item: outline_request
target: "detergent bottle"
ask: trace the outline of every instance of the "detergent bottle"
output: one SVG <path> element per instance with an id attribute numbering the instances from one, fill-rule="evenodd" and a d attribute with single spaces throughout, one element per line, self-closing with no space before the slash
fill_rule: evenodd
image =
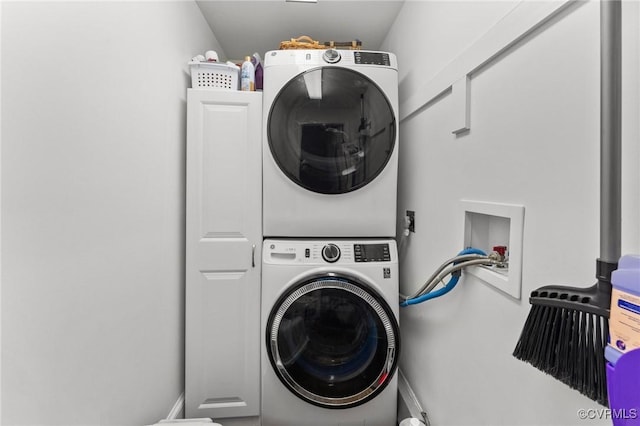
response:
<path id="1" fill-rule="evenodd" d="M 260 55 L 257 52 L 252 55 L 252 62 L 254 66 L 255 70 L 255 90 L 260 92 L 263 88 L 263 68 Z"/>
<path id="2" fill-rule="evenodd" d="M 612 286 L 611 305 L 609 324 L 610 340 L 605 352 L 608 361 L 616 360 L 620 355 L 632 350 L 640 348 L 640 255 L 626 255 L 621 257 L 618 265 L 618 269 L 612 272 L 611 279 Z"/>
<path id="3" fill-rule="evenodd" d="M 255 69 L 250 57 L 246 56 L 241 68 L 241 91 L 255 91 Z"/>

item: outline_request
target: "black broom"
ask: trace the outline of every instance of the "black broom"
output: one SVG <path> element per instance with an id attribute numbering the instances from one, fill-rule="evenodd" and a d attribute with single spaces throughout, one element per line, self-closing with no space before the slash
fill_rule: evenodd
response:
<path id="1" fill-rule="evenodd" d="M 596 263 L 596 284 L 586 288 L 550 285 L 533 290 L 529 300 L 532 307 L 513 355 L 561 381 L 595 401 L 607 406 L 606 378 L 604 352 L 608 339 L 608 324 L 611 294 L 611 272 L 616 269 L 621 250 L 621 172 L 621 5 L 619 0 L 602 0 L 600 10 L 601 18 L 601 86 L 600 235 L 600 257 Z"/>

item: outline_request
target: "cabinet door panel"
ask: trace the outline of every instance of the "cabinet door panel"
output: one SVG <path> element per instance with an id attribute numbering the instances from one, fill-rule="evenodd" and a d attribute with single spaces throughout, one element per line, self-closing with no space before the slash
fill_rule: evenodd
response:
<path id="1" fill-rule="evenodd" d="M 247 144 L 251 116 L 248 105 L 200 103 L 203 124 L 201 129 L 203 137 L 199 142 L 199 154 L 195 160 L 199 162 L 200 176 L 196 176 L 200 183 L 200 196 L 202 200 L 200 207 L 201 233 L 203 237 L 213 236 L 220 237 L 229 236 L 242 237 L 247 231 L 256 212 L 248 208 L 254 200 L 247 200 L 256 181 L 252 170 L 247 170 L 247 163 L 250 159 L 251 151 L 261 147 Z"/>
<path id="2" fill-rule="evenodd" d="M 261 93 L 189 90 L 188 101 L 187 146 L 186 280 L 185 405 L 187 417 L 210 417 L 217 418 L 255 416 L 259 415 L 260 395 L 259 379 L 260 351 L 259 315 L 260 305 L 261 192 Z"/>

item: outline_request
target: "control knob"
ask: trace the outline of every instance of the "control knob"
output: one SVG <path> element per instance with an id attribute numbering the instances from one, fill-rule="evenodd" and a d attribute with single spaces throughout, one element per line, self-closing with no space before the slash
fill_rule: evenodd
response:
<path id="1" fill-rule="evenodd" d="M 325 261 L 329 263 L 333 263 L 337 261 L 340 257 L 341 253 L 339 247 L 336 245 L 331 243 L 324 246 L 322 250 L 322 256 Z"/>
<path id="2" fill-rule="evenodd" d="M 327 49 L 323 54 L 323 59 L 328 63 L 336 63 L 340 61 L 341 57 L 340 53 L 337 50 L 333 49 Z"/>

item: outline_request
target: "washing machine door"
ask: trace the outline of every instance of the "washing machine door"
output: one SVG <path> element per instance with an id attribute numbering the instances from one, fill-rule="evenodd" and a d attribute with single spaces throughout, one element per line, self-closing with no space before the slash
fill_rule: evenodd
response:
<path id="1" fill-rule="evenodd" d="M 290 80 L 275 97 L 269 113 L 267 135 L 269 145 L 273 158 L 283 173 L 293 182 L 310 191 L 326 194 L 341 194 L 356 190 L 368 184 L 382 172 L 393 153 L 396 137 L 396 120 L 391 104 L 381 89 L 369 77 L 350 69 L 335 67 L 322 67 L 309 70 Z"/>
<path id="2" fill-rule="evenodd" d="M 290 288 L 273 307 L 267 322 L 266 335 L 267 352 L 275 373 L 286 387 L 297 396 L 312 404 L 328 408 L 349 408 L 370 400 L 383 390 L 395 373 L 399 352 L 399 333 L 398 324 L 389 305 L 372 289 L 355 278 L 343 275 L 327 274 L 305 280 Z"/>

